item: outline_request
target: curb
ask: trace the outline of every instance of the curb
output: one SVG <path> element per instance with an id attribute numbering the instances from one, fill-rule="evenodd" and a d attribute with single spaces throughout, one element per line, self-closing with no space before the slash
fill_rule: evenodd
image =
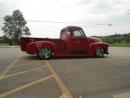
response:
<path id="1" fill-rule="evenodd" d="M 20 46 L 0 46 L 0 48 L 20 48 Z"/>

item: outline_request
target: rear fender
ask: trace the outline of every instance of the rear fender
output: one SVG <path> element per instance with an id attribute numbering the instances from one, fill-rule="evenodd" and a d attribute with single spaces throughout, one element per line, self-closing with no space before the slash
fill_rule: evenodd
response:
<path id="1" fill-rule="evenodd" d="M 52 42 L 46 41 L 44 42 L 38 43 L 36 44 L 37 50 L 43 47 L 47 47 L 51 49 L 54 54 L 56 50 L 56 47 L 54 43 Z"/>

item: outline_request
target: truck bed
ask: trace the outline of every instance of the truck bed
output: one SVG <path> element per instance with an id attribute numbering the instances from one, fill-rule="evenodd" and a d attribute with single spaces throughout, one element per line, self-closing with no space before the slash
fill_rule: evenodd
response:
<path id="1" fill-rule="evenodd" d="M 54 43 L 55 43 L 56 46 L 58 51 L 62 51 L 66 49 L 65 48 L 66 42 L 64 40 L 58 39 L 42 38 L 28 37 L 21 37 L 20 42 L 21 50 L 23 51 L 27 51 L 25 50 L 28 43 L 38 41 L 50 41 Z"/>

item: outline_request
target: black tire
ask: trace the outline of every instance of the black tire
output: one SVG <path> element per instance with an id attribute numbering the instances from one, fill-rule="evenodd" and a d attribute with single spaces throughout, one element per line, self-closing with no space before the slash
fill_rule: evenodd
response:
<path id="1" fill-rule="evenodd" d="M 50 59 L 52 55 L 52 53 L 51 49 L 47 47 L 43 47 L 43 48 L 38 49 L 37 54 L 38 57 L 43 60 Z"/>
<path id="2" fill-rule="evenodd" d="M 96 57 L 100 58 L 104 57 L 104 49 L 100 47 L 99 46 L 96 50 Z"/>

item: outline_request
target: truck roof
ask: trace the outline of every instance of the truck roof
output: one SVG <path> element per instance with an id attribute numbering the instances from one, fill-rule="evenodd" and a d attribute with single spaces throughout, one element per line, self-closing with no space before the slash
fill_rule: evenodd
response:
<path id="1" fill-rule="evenodd" d="M 61 32 L 65 30 L 74 31 L 72 30 L 81 29 L 83 28 L 76 26 L 68 26 L 64 27 L 62 30 L 61 28 Z"/>
<path id="2" fill-rule="evenodd" d="M 64 28 L 71 29 L 81 29 L 81 27 L 77 26 L 68 26 Z"/>

